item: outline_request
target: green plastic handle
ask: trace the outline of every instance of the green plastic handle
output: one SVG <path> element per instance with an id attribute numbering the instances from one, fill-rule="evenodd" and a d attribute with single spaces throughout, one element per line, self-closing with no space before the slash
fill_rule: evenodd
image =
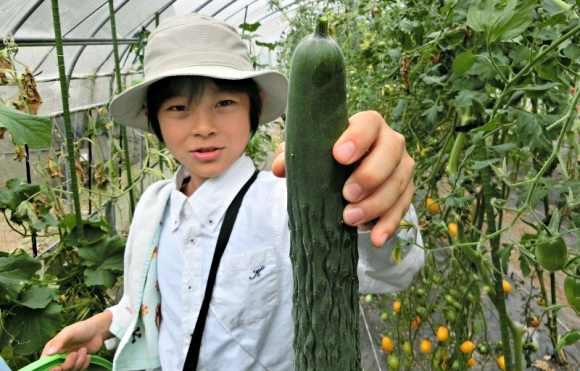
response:
<path id="1" fill-rule="evenodd" d="M 69 354 L 57 354 L 52 356 L 42 358 L 30 364 L 25 367 L 20 369 L 19 371 L 48 371 L 53 367 L 61 365 L 68 355 Z M 91 355 L 91 362 L 89 368 L 90 370 L 92 366 L 99 366 L 106 370 L 112 370 L 112 363 L 109 361 L 101 357 L 95 355 Z"/>

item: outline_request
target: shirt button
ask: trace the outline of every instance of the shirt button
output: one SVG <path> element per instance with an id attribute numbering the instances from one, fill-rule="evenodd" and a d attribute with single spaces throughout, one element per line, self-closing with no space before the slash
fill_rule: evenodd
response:
<path id="1" fill-rule="evenodd" d="M 193 244 L 194 242 L 195 244 L 195 239 L 194 238 L 190 238 L 189 242 Z"/>
<path id="2" fill-rule="evenodd" d="M 208 222 L 211 226 L 213 224 L 213 220 L 209 220 Z"/>

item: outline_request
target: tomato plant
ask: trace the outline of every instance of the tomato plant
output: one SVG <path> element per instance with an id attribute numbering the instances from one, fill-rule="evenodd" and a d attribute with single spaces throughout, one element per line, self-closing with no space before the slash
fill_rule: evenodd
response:
<path id="1" fill-rule="evenodd" d="M 567 310 L 556 295 L 557 274 L 568 274 L 570 263 L 579 252 L 569 244 L 566 253 L 547 257 L 559 260 L 555 272 L 544 268 L 543 244 L 561 244 L 577 237 L 580 185 L 578 108 L 579 103 L 577 70 L 580 66 L 580 26 L 574 2 L 546 1 L 476 1 L 463 0 L 434 2 L 411 0 L 402 5 L 384 1 L 339 2 L 315 9 L 303 2 L 298 9 L 280 56 L 283 68 L 289 60 L 285 57 L 304 30 L 303 26 L 318 10 L 327 12 L 337 41 L 341 46 L 346 59 L 351 113 L 372 108 L 384 114 L 389 125 L 406 137 L 409 151 L 416 161 L 415 204 L 420 213 L 419 223 L 427 252 L 426 268 L 409 289 L 378 302 L 390 310 L 392 301 L 398 302 L 395 313 L 384 325 L 396 328 L 398 338 L 409 343 L 415 352 L 401 352 L 412 368 L 415 363 L 426 369 L 441 370 L 466 367 L 468 357 L 459 350 L 463 339 L 469 339 L 478 345 L 472 351 L 482 369 L 495 369 L 499 358 L 506 370 L 524 370 L 542 355 L 534 354 L 533 337 L 523 330 L 534 316 L 539 316 L 549 329 L 543 340 L 551 355 L 551 366 L 565 365 L 567 359 L 560 353 L 574 343 L 576 332 L 562 335 L 558 326 L 558 311 Z M 449 328 L 449 336 L 427 355 L 420 352 L 420 340 L 437 333 L 440 326 Z M 489 331 L 487 311 L 493 311 L 498 321 L 497 332 Z M 507 278 L 512 271 L 520 273 L 524 280 Z M 507 310 L 510 305 L 523 309 L 516 314 Z M 425 308 L 420 316 L 416 308 Z M 519 232 L 522 225 L 529 229 Z"/>

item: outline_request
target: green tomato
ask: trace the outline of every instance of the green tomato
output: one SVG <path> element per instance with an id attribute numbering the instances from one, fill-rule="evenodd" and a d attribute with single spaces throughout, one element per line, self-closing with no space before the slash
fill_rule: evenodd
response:
<path id="1" fill-rule="evenodd" d="M 481 343 L 478 347 L 478 349 L 480 353 L 486 355 L 484 354 L 488 354 L 489 350 L 487 346 L 488 345 L 482 344 Z"/>
<path id="2" fill-rule="evenodd" d="M 568 258 L 568 252 L 566 244 L 562 237 L 560 236 L 554 239 L 549 239 L 539 243 L 536 247 L 536 258 L 539 265 L 546 270 L 552 272 L 560 270 L 566 265 Z"/>
<path id="3" fill-rule="evenodd" d="M 390 369 L 396 371 L 399 369 L 400 364 L 399 359 L 397 355 L 393 353 L 392 353 L 388 356 L 387 361 L 388 364 Z"/>
<path id="4" fill-rule="evenodd" d="M 570 276 L 567 276 L 564 282 L 564 289 L 565 295 L 569 305 L 578 311 L 580 311 L 580 280 Z"/>
<path id="5" fill-rule="evenodd" d="M 409 341 L 405 341 L 403 344 L 402 348 L 405 354 L 410 355 L 411 355 L 413 351 L 412 350 L 412 346 L 410 342 Z"/>
<path id="6" fill-rule="evenodd" d="M 365 296 L 365 301 L 368 305 L 369 304 L 373 301 L 373 295 L 371 294 L 369 294 Z"/>
<path id="7" fill-rule="evenodd" d="M 382 312 L 380 317 L 382 322 L 386 322 L 388 320 L 389 316 L 388 312 Z"/>

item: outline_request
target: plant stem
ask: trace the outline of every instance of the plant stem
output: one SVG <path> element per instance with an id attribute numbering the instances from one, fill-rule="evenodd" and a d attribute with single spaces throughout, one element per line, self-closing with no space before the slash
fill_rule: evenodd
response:
<path id="1" fill-rule="evenodd" d="M 129 221 L 135 209 L 135 198 L 132 184 L 133 182 L 131 168 L 131 160 L 129 152 L 129 147 L 126 126 L 122 125 L 120 128 L 121 132 L 123 149 L 123 154 L 125 165 L 125 169 L 127 176 L 127 183 L 129 191 L 130 208 Z M 110 17 L 111 33 L 113 44 L 113 50 L 115 66 L 115 78 L 117 82 L 117 93 L 120 93 L 123 89 L 121 81 L 120 64 L 119 60 L 118 45 L 116 31 L 115 13 L 113 0 L 108 0 Z"/>
<path id="2" fill-rule="evenodd" d="M 495 235 L 490 241 L 492 263 L 495 269 L 493 270 L 494 280 L 494 287 L 496 292 L 495 299 L 493 302 L 498 312 L 499 322 L 502 344 L 502 351 L 505 359 L 506 371 L 512 371 L 513 369 L 509 325 L 510 319 L 507 313 L 502 283 L 503 279 L 503 275 L 501 266 L 500 249 L 500 235 Z M 493 207 L 491 203 L 492 193 L 492 186 L 489 167 L 484 167 L 481 171 L 482 189 L 484 200 L 484 204 L 487 223 L 487 230 L 488 234 L 494 234 L 496 231 L 496 227 Z M 488 157 L 484 146 L 483 148 L 484 160 Z M 523 369 L 519 368 L 516 370 L 520 371 Z"/>
<path id="3" fill-rule="evenodd" d="M 70 181 L 76 220 L 76 229 L 80 238 L 84 238 L 84 233 L 82 221 L 82 217 L 80 203 L 78 179 L 76 173 L 74 145 L 68 97 L 68 89 L 66 81 L 66 77 L 64 61 L 64 54 L 62 42 L 62 35 L 61 31 L 58 0 L 51 0 L 52 5 L 53 21 L 59 73 L 63 113 L 63 117 L 66 139 L 66 144 Z"/>

